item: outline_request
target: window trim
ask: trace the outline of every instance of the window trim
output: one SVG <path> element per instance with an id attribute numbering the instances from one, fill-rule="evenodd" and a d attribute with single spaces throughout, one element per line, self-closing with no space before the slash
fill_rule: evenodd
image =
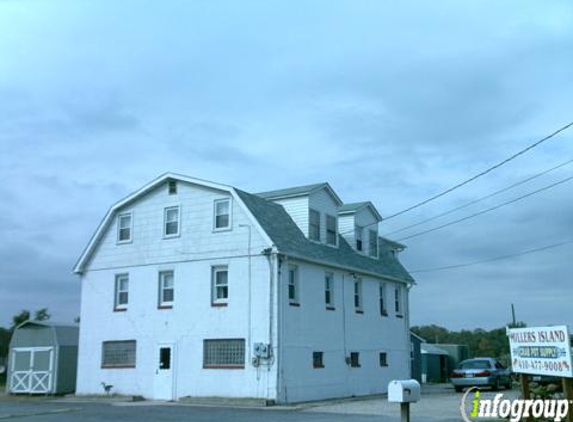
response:
<path id="1" fill-rule="evenodd" d="M 118 312 L 127 311 L 129 304 L 129 273 L 121 273 L 115 274 L 114 283 L 114 306 L 113 311 Z M 126 290 L 120 290 L 120 279 L 126 278 L 128 286 Z M 127 302 L 123 304 L 119 304 L 120 293 L 127 293 Z"/>
<path id="2" fill-rule="evenodd" d="M 326 215 L 325 219 L 325 223 L 326 237 L 325 241 L 327 245 L 337 247 L 339 242 L 338 241 L 338 218 L 335 216 L 328 214 L 324 214 Z M 328 224 L 329 218 L 333 220 L 334 220 L 334 232 L 330 231 L 329 232 Z M 334 243 L 329 242 L 328 237 L 329 239 L 329 233 L 334 233 Z"/>
<path id="3" fill-rule="evenodd" d="M 136 368 L 137 362 L 137 342 L 134 338 L 129 340 L 118 340 L 102 341 L 101 352 L 101 366 L 100 364 L 101 369 L 132 369 Z M 114 343 L 134 343 L 134 364 L 104 364 L 104 350 L 105 344 L 111 344 Z"/>
<path id="4" fill-rule="evenodd" d="M 117 238 L 116 243 L 119 244 L 127 244 L 132 242 L 133 240 L 133 212 L 131 211 L 126 211 L 128 212 L 123 212 L 118 214 L 117 217 Z M 130 219 L 129 232 L 129 239 L 124 240 L 120 240 L 121 223 L 120 222 L 123 217 L 129 217 Z"/>
<path id="5" fill-rule="evenodd" d="M 353 301 L 355 312 L 360 314 L 364 314 L 363 307 L 363 281 L 361 277 L 355 277 L 353 287 Z M 357 297 L 359 302 L 357 306 L 357 304 Z"/>
<path id="6" fill-rule="evenodd" d="M 300 288 L 299 277 L 300 279 L 299 271 L 299 267 L 295 265 L 289 265 L 287 275 L 288 273 L 287 292 L 287 297 L 289 301 L 289 305 L 294 306 L 300 306 Z M 294 293 L 295 293 L 293 298 L 290 297 L 291 276 L 291 271 L 295 272 L 292 285 L 294 286 Z"/>
<path id="7" fill-rule="evenodd" d="M 335 292 L 334 273 L 332 272 L 326 271 L 324 276 L 325 286 L 325 305 L 327 310 L 335 310 Z M 327 301 L 327 291 L 329 294 L 330 301 Z"/>
<path id="8" fill-rule="evenodd" d="M 217 199 L 213 201 L 213 232 L 217 232 L 226 231 L 232 230 L 232 197 L 223 198 Z M 223 202 L 228 202 L 228 225 L 223 227 L 216 227 L 217 221 L 217 205 Z"/>
<path id="9" fill-rule="evenodd" d="M 325 368 L 324 359 L 324 352 L 322 351 L 313 351 L 312 354 L 312 365 L 313 369 L 320 369 Z M 319 356 L 320 357 L 319 362 L 320 363 L 317 363 L 317 359 L 314 359 Z"/>
<path id="10" fill-rule="evenodd" d="M 247 343 L 245 338 L 204 338 L 203 341 L 203 350 L 202 369 L 245 369 L 246 367 L 247 352 L 246 347 L 247 347 Z M 206 364 L 206 357 L 205 353 L 206 349 L 206 341 L 242 341 L 244 348 L 244 360 L 242 364 Z"/>
<path id="11" fill-rule="evenodd" d="M 180 205 L 170 206 L 164 207 L 163 230 L 163 238 L 165 239 L 176 238 L 180 236 L 181 230 L 181 209 Z M 167 212 L 174 209 L 178 210 L 177 211 L 177 233 L 171 234 L 167 234 Z"/>
<path id="12" fill-rule="evenodd" d="M 395 304 L 395 309 L 396 317 L 402 318 L 403 316 L 403 297 L 402 286 L 398 285 L 396 285 L 395 290 L 395 296 L 394 300 Z"/>
<path id="13" fill-rule="evenodd" d="M 380 282 L 379 287 L 379 307 L 380 315 L 384 317 L 388 316 L 387 290 L 387 284 L 384 282 Z"/>
<path id="14" fill-rule="evenodd" d="M 378 234 L 377 230 L 374 230 L 370 229 L 369 232 L 369 250 L 368 252 L 370 257 L 378 259 L 379 255 L 378 236 Z M 372 244 L 374 243 L 375 247 L 375 254 L 372 253 Z M 372 243 L 372 238 L 374 238 L 374 242 L 373 241 Z"/>
<path id="15" fill-rule="evenodd" d="M 158 309 L 172 309 L 174 304 L 175 296 L 175 274 L 173 270 L 163 270 L 158 272 Z M 173 285 L 170 290 L 173 290 L 173 301 L 163 301 L 163 293 L 166 289 L 163 284 L 164 280 L 164 276 L 169 273 L 173 279 Z"/>
<path id="16" fill-rule="evenodd" d="M 230 289 L 229 288 L 229 269 L 228 265 L 213 265 L 211 268 L 211 306 L 215 307 L 219 306 L 220 307 L 228 306 Z M 217 287 L 220 287 L 216 285 L 217 277 L 217 273 L 226 271 L 227 275 L 227 281 L 226 285 L 227 289 L 227 298 L 217 298 Z"/>
<path id="17" fill-rule="evenodd" d="M 322 238 L 321 233 L 321 213 L 317 210 L 310 208 L 309 209 L 308 218 L 309 218 L 308 222 L 309 228 L 308 236 L 309 240 L 320 243 Z M 314 227 L 318 228 L 317 229 L 317 238 L 314 238 L 311 236 L 312 230 L 310 229 Z M 318 225 L 312 224 L 312 215 L 319 218 L 318 219 Z"/>

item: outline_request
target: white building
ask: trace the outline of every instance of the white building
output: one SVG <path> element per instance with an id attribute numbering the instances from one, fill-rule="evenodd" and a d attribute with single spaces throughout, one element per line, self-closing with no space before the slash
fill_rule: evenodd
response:
<path id="1" fill-rule="evenodd" d="M 253 195 L 228 186 L 174 174 L 165 174 L 110 208 L 73 270 L 81 277 L 81 318 L 77 394 L 103 394 L 103 384 L 113 385 L 112 392 L 162 400 L 176 400 L 183 397 L 221 397 L 254 398 L 280 403 L 386 392 L 388 380 L 410 377 L 410 356 L 408 292 L 413 280 L 395 257 L 403 246 L 378 236 L 379 213 L 371 203 L 344 204 L 327 183 Z"/>

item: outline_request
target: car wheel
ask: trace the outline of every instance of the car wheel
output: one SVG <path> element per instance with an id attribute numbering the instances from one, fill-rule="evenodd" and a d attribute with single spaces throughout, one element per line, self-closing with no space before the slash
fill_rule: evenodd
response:
<path id="1" fill-rule="evenodd" d="M 463 391 L 463 387 L 457 386 L 453 387 L 455 388 L 455 391 L 459 393 Z"/>

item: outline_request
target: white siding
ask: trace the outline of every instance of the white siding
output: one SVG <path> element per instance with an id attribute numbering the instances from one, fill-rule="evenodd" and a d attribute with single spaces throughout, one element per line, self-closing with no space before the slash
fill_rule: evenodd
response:
<path id="1" fill-rule="evenodd" d="M 300 287 L 300 307 L 289 306 L 286 296 L 286 270 L 283 262 L 281 302 L 282 309 L 281 366 L 284 382 L 280 394 L 281 399 L 289 402 L 339 397 L 385 393 L 389 380 L 408 378 L 410 353 L 407 318 L 397 318 L 392 304 L 387 317 L 380 316 L 379 306 L 379 280 L 363 276 L 363 314 L 356 314 L 353 303 L 353 278 L 349 273 L 296 261 L 299 269 Z M 324 295 L 324 271 L 334 272 L 335 296 L 335 310 L 326 310 Z M 312 351 L 324 351 L 324 369 L 312 369 Z M 352 350 L 360 353 L 360 368 L 352 368 L 345 363 L 345 358 Z M 388 352 L 389 367 L 379 367 L 379 352 Z M 394 284 L 387 281 L 388 292 L 393 292 Z"/>
<path id="2" fill-rule="evenodd" d="M 117 245 L 116 220 L 109 225 L 82 278 L 82 299 L 77 394 L 103 394 L 102 382 L 113 385 L 113 392 L 118 394 L 141 395 L 149 399 L 154 396 L 155 352 L 157 342 L 173 342 L 176 346 L 174 365 L 176 397 L 200 396 L 251 397 L 274 399 L 276 391 L 276 366 L 269 371 L 264 367 L 258 370 L 249 364 L 252 342 L 269 343 L 270 269 L 267 257 L 259 255 L 262 249 L 269 247 L 253 226 L 251 250 L 256 255 L 251 260 L 251 298 L 249 299 L 249 258 L 248 228 L 239 226 L 252 224 L 236 200 L 232 207 L 232 230 L 213 233 L 213 200 L 229 196 L 223 192 L 178 182 L 178 195 L 168 195 L 166 185 L 161 186 L 123 209 L 133 212 L 133 242 Z M 246 369 L 203 369 L 203 339 L 244 338 L 246 342 Z M 101 369 L 102 342 L 111 340 L 137 340 L 137 363 L 135 369 Z M 212 265 L 229 265 L 229 298 L 227 307 L 211 307 L 211 269 Z M 172 309 L 158 309 L 158 271 L 174 270 L 175 284 L 175 299 Z M 163 209 L 173 205 L 181 206 L 181 235 L 173 239 L 163 239 Z M 129 273 L 129 304 L 126 312 L 114 312 L 114 282 L 117 273 Z"/>
<path id="3" fill-rule="evenodd" d="M 308 236 L 309 218 L 309 200 L 308 196 L 302 196 L 300 197 L 284 199 L 274 200 L 272 201 L 283 206 L 287 212 L 296 224 L 305 235 Z"/>

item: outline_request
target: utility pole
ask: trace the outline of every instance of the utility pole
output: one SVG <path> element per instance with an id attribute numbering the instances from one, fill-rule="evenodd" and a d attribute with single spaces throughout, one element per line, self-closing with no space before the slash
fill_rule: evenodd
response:
<path id="1" fill-rule="evenodd" d="M 512 317 L 513 327 L 516 327 L 516 321 L 515 308 L 513 302 L 511 305 Z"/>

